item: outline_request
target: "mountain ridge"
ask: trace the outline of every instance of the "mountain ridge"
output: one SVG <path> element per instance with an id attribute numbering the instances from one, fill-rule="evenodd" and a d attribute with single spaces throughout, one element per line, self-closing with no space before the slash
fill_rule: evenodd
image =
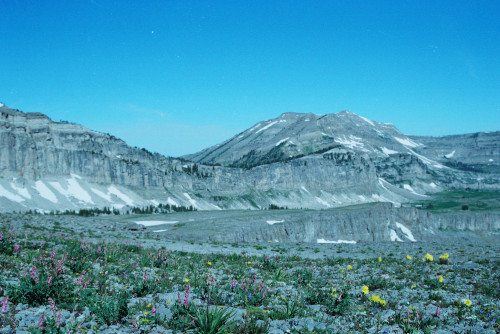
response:
<path id="1" fill-rule="evenodd" d="M 404 135 L 392 124 L 374 122 L 347 111 L 325 115 L 285 113 L 274 119 L 261 122 L 220 144 L 215 146 L 225 160 L 221 160 L 211 147 L 201 151 L 212 155 L 213 161 L 205 162 L 201 157 L 193 162 L 165 156 L 129 146 L 122 140 L 108 134 L 93 131 L 74 123 L 53 121 L 44 114 L 23 112 L 1 105 L 0 110 L 0 211 L 37 209 L 42 210 L 69 209 L 107 206 L 120 208 L 164 204 L 190 206 L 200 210 L 237 209 L 263 209 L 272 204 L 280 207 L 320 209 L 378 201 L 400 203 L 424 198 L 429 193 L 452 188 L 499 189 L 497 162 L 500 155 L 499 142 L 500 132 L 489 135 L 478 134 L 476 157 L 459 168 L 437 157 L 457 142 L 452 140 L 436 143 L 429 139 Z M 468 152 L 461 147 L 455 154 L 461 158 Z M 485 158 L 494 159 L 494 163 L 480 160 Z M 482 166 L 478 173 L 473 166 Z"/>

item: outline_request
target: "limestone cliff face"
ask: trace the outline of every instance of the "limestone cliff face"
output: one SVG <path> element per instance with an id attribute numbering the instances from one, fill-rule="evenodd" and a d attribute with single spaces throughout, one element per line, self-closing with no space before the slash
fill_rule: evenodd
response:
<path id="1" fill-rule="evenodd" d="M 229 228 L 225 228 L 223 233 L 218 229 L 216 234 L 214 226 L 219 226 L 224 223 L 217 218 L 205 219 L 200 229 L 208 231 L 204 234 L 199 231 L 186 230 L 182 232 L 170 231 L 168 236 L 185 240 L 231 242 L 272 242 L 284 243 L 288 242 L 329 243 L 387 242 L 394 241 L 402 242 L 435 241 L 442 241 L 447 239 L 446 231 L 471 231 L 497 238 L 500 227 L 500 214 L 496 212 L 443 214 L 436 215 L 413 208 L 397 208 L 389 203 L 378 203 L 347 210 L 330 210 L 299 212 L 281 212 L 272 218 L 266 215 L 250 217 L 247 222 L 225 223 Z M 454 237 L 453 232 L 450 237 Z"/>
<path id="2" fill-rule="evenodd" d="M 460 136 L 452 140 L 430 140 L 405 136 L 392 125 L 373 122 L 348 112 L 326 115 L 286 113 L 276 119 L 260 123 L 226 142 L 188 157 L 195 162 L 166 157 L 128 146 L 125 142 L 110 135 L 93 131 L 76 124 L 55 122 L 43 114 L 22 112 L 0 105 L 0 210 L 59 210 L 101 206 L 139 206 L 162 203 L 195 207 L 199 210 L 265 208 L 271 204 L 293 208 L 321 209 L 370 202 L 389 202 L 398 203 L 423 198 L 425 193 L 439 191 L 450 187 L 498 189 L 500 177 L 496 170 L 476 172 L 469 169 L 450 167 L 439 155 L 455 146 L 460 146 Z M 476 155 L 487 155 L 489 159 L 498 159 L 498 137 L 488 135 L 485 141 L 476 140 Z M 467 156 L 466 150 L 456 148 L 457 156 Z M 202 163 L 220 164 L 224 166 L 206 165 Z"/>

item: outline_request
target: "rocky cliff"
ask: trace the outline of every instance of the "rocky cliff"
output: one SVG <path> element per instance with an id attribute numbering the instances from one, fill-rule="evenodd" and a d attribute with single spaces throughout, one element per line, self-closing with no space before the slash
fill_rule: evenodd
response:
<path id="1" fill-rule="evenodd" d="M 202 210 L 267 208 L 270 204 L 295 208 L 321 209 L 370 202 L 384 202 L 401 203 L 425 198 L 425 194 L 453 187 L 463 188 L 498 189 L 500 177 L 497 169 L 475 171 L 470 168 L 460 168 L 445 160 L 439 155 L 456 147 L 457 157 L 467 156 L 466 145 L 460 145 L 462 136 L 452 140 L 439 140 L 405 136 L 392 125 L 373 122 L 349 112 L 325 115 L 287 113 L 273 120 L 262 122 L 222 144 L 183 158 L 191 160 L 169 158 L 130 146 L 113 136 L 93 131 L 76 124 L 53 121 L 43 114 L 22 112 L 0 105 L 0 210 L 61 210 L 88 207 L 125 207 L 164 204 L 190 206 Z M 499 133 L 477 135 L 489 140 L 475 140 L 474 157 L 471 163 L 488 159 L 499 160 Z"/>

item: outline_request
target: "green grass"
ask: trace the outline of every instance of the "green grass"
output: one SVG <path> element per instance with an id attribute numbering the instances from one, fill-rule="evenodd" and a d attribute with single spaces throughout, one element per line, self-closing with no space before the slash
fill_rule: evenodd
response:
<path id="1" fill-rule="evenodd" d="M 466 211 L 500 211 L 500 191 L 493 191 L 453 190 L 433 194 L 431 199 L 412 203 L 412 205 L 431 212 L 436 213 L 463 212 Z M 463 210 L 463 206 L 467 206 L 467 210 Z"/>

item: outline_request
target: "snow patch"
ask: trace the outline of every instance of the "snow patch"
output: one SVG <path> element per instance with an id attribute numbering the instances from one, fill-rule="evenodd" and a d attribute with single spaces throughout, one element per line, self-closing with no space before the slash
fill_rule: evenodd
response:
<path id="1" fill-rule="evenodd" d="M 402 138 L 394 137 L 394 139 L 401 143 L 403 145 L 410 147 L 418 147 L 422 145 L 422 144 L 416 142 L 408 138 Z"/>
<path id="2" fill-rule="evenodd" d="M 177 202 L 172 199 L 173 198 L 168 197 L 167 200 L 167 204 L 172 205 L 179 206 Z"/>
<path id="3" fill-rule="evenodd" d="M 92 193 L 93 192 L 100 197 L 110 202 L 112 201 L 111 198 L 110 194 L 105 193 L 97 189 L 91 188 Z"/>
<path id="4" fill-rule="evenodd" d="M 41 196 L 46 199 L 54 203 L 56 203 L 58 202 L 57 198 L 53 192 L 41 181 L 37 181 L 34 187 L 40 195 Z"/>
<path id="5" fill-rule="evenodd" d="M 175 224 L 179 222 L 177 221 L 135 221 L 136 224 L 139 224 L 145 226 L 153 226 L 169 224 Z"/>
<path id="6" fill-rule="evenodd" d="M 114 186 L 110 186 L 108 189 L 108 194 L 114 195 L 116 196 L 128 205 L 131 206 L 135 205 L 134 204 L 134 202 L 130 197 L 123 193 L 118 189 Z"/>
<path id="7" fill-rule="evenodd" d="M 67 189 L 64 189 L 59 182 L 49 182 L 51 186 L 55 189 L 60 193 L 66 197 L 73 197 L 79 200 L 87 203 L 94 204 L 88 192 L 83 189 L 77 181 L 76 178 L 80 178 L 79 176 L 72 174 L 72 179 L 67 179 L 68 187 Z"/>
<path id="8" fill-rule="evenodd" d="M 405 233 L 406 238 L 413 242 L 416 242 L 416 240 L 413 235 L 410 229 L 401 224 L 396 222 L 396 226 L 401 230 L 404 235 Z"/>
<path id="9" fill-rule="evenodd" d="M 374 122 L 362 116 L 357 115 L 359 116 L 358 117 L 362 119 L 366 122 L 373 126 L 375 126 Z"/>
<path id="10" fill-rule="evenodd" d="M 495 161 L 494 160 L 490 158 L 488 161 L 491 162 Z"/>
<path id="11" fill-rule="evenodd" d="M 317 202 L 318 202 L 323 205 L 327 207 L 331 207 L 327 202 L 318 197 L 316 197 Z"/>
<path id="12" fill-rule="evenodd" d="M 399 153 L 399 152 L 392 150 L 391 150 L 385 147 L 380 148 L 382 149 L 383 153 L 388 154 L 386 155 L 395 154 Z"/>
<path id="13" fill-rule="evenodd" d="M 166 230 L 157 230 L 155 231 L 152 232 L 158 233 L 168 231 Z"/>
<path id="14" fill-rule="evenodd" d="M 455 150 L 454 150 L 450 153 L 445 155 L 446 159 L 447 157 L 448 159 L 453 157 L 455 153 Z"/>
<path id="15" fill-rule="evenodd" d="M 263 127 L 254 133 L 258 133 L 267 129 L 277 123 L 278 123 L 278 121 L 274 121 L 269 124 Z"/>
<path id="16" fill-rule="evenodd" d="M 247 131 L 250 132 L 258 128 L 261 124 L 262 123 L 259 123 L 253 127 L 252 128 Z"/>
<path id="17" fill-rule="evenodd" d="M 192 199 L 188 193 L 184 193 L 184 195 L 188 200 L 191 204 L 192 206 L 197 208 L 197 204 L 196 200 Z"/>
<path id="18" fill-rule="evenodd" d="M 410 153 L 411 153 L 416 156 L 420 159 L 426 164 L 434 167 L 439 169 L 446 168 L 446 167 L 436 162 L 421 155 L 417 153 L 410 149 L 408 149 Z"/>
<path id="19" fill-rule="evenodd" d="M 18 195 L 12 193 L 0 185 L 0 197 L 5 197 L 10 200 L 13 201 L 20 203 L 21 202 L 26 200 L 22 197 Z"/>
<path id="20" fill-rule="evenodd" d="M 329 240 L 321 239 L 317 239 L 317 243 L 324 244 L 356 244 L 356 241 L 342 240 L 333 241 Z"/>
<path id="21" fill-rule="evenodd" d="M 266 222 L 270 225 L 271 225 L 279 223 L 283 223 L 285 221 L 283 220 L 278 221 L 276 220 L 269 220 Z"/>
<path id="22" fill-rule="evenodd" d="M 369 152 L 370 151 L 363 147 L 366 146 L 361 142 L 362 140 L 363 139 L 352 135 L 349 135 L 349 137 L 346 137 L 345 135 L 341 138 L 335 138 L 335 141 L 343 145 L 352 149 L 356 148 L 361 150 L 365 152 Z"/>
<path id="23" fill-rule="evenodd" d="M 303 186 L 302 185 L 301 189 L 308 193 L 310 192 Z"/>
<path id="24" fill-rule="evenodd" d="M 150 201 L 153 205 L 158 206 L 160 203 L 158 201 L 154 200 L 150 200 Z"/>
<path id="25" fill-rule="evenodd" d="M 277 142 L 275 146 L 278 146 L 289 139 L 289 137 L 288 137 L 286 138 L 285 138 Z"/>
<path id="26" fill-rule="evenodd" d="M 11 187 L 21 196 L 27 199 L 31 199 L 31 196 L 26 188 L 22 188 L 18 187 L 13 183 L 10 183 Z"/>
<path id="27" fill-rule="evenodd" d="M 397 241 L 402 242 L 404 241 L 400 239 L 397 234 L 395 230 L 391 229 L 390 230 L 390 237 L 391 241 Z"/>
<path id="28" fill-rule="evenodd" d="M 433 182 L 429 184 L 432 188 L 436 188 L 438 186 Z"/>

